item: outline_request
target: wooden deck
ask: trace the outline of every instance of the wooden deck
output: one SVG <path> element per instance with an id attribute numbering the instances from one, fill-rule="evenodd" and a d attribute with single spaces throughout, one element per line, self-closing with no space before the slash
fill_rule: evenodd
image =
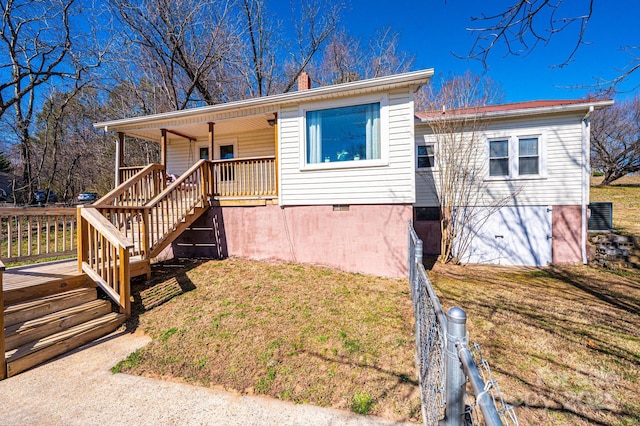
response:
<path id="1" fill-rule="evenodd" d="M 3 272 L 2 288 L 4 295 L 4 303 L 7 305 L 81 287 L 96 287 L 96 284 L 83 273 L 78 271 L 77 258 L 8 268 Z M 132 277 L 146 274 L 150 269 L 149 262 L 141 260 L 139 256 L 131 257 L 130 269 Z"/>
<path id="2" fill-rule="evenodd" d="M 95 286 L 92 281 L 87 278 L 86 274 L 78 272 L 78 264 L 76 258 L 58 261 L 28 265 L 11 268 L 7 268 L 3 274 L 3 283 L 4 303 L 7 305 L 63 291 L 86 286 Z"/>

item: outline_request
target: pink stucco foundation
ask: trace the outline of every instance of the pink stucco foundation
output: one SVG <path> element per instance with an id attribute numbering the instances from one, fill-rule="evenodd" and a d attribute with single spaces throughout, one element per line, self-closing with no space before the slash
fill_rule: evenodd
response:
<path id="1" fill-rule="evenodd" d="M 582 263 L 581 230 L 582 225 L 581 220 L 582 211 L 581 206 L 572 205 L 574 206 L 553 206 L 552 219 L 552 233 L 553 237 L 552 248 L 552 258 L 554 264 L 573 263 Z"/>
<path id="2" fill-rule="evenodd" d="M 352 272 L 359 272 L 391 277 L 407 277 L 407 223 L 412 217 L 412 206 L 408 204 L 388 205 L 351 205 L 347 207 L 321 206 L 297 206 L 281 208 L 277 205 L 242 207 L 213 207 L 192 226 L 200 231 L 186 232 L 172 247 L 176 256 L 199 256 L 215 257 L 218 249 L 223 256 L 237 256 L 267 260 L 279 260 L 324 265 Z M 212 243 L 217 240 L 215 248 Z"/>

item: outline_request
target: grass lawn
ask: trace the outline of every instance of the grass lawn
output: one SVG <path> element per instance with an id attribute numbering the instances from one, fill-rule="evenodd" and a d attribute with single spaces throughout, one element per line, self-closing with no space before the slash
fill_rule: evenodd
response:
<path id="1" fill-rule="evenodd" d="M 640 424 L 640 303 L 640 271 L 618 274 L 585 266 L 519 269 L 506 267 L 472 266 L 459 267 L 437 264 L 429 274 L 445 308 L 458 304 L 466 310 L 471 341 L 480 343 L 484 356 L 488 359 L 508 403 L 514 405 L 521 424 L 542 425 L 636 425 Z"/>
<path id="2" fill-rule="evenodd" d="M 154 337 L 151 344 L 131 355 L 113 370 L 221 388 L 245 394 L 260 394 L 291 401 L 371 413 L 393 419 L 419 420 L 419 400 L 415 380 L 412 316 L 407 281 L 351 274 L 314 266 L 229 259 L 224 261 L 190 262 L 183 268 L 162 267 L 153 273 L 159 283 L 177 282 L 188 291 L 160 306 L 133 317 L 130 324 Z M 476 266 L 457 267 L 437 265 L 429 272 L 445 309 L 460 304 L 468 313 L 471 341 L 480 343 L 508 402 L 515 405 L 521 424 L 600 425 L 631 425 L 640 423 L 640 299 L 640 272 L 614 273 L 583 266 L 541 269 Z M 134 293 L 149 291 L 139 286 Z"/>
<path id="3" fill-rule="evenodd" d="M 626 234 L 640 235 L 640 175 L 635 176 L 626 176 L 616 181 L 611 186 L 600 187 L 595 185 L 600 183 L 602 178 L 592 177 L 590 195 L 591 201 L 598 202 L 613 202 L 613 227 Z"/>
<path id="4" fill-rule="evenodd" d="M 162 270 L 154 270 L 154 276 L 168 284 L 167 276 L 176 274 L 180 285 L 190 291 L 133 319 L 139 329 L 154 337 L 152 342 L 116 367 L 116 371 L 180 380 L 204 386 L 220 387 L 245 394 L 261 394 L 290 401 L 338 408 L 379 415 L 392 419 L 420 419 L 419 392 L 416 385 L 414 357 L 413 318 L 408 282 L 340 272 L 332 269 L 307 265 L 259 262 L 232 258 L 227 260 L 187 264 L 187 269 L 166 267 Z"/>

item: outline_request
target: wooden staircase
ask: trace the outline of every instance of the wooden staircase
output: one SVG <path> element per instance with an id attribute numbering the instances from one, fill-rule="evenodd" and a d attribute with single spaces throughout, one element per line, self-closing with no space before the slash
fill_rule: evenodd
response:
<path id="1" fill-rule="evenodd" d="M 172 184 L 167 186 L 163 167 L 156 165 L 145 167 L 96 203 L 78 209 L 78 270 L 92 284 L 72 289 L 50 287 L 51 291 L 38 291 L 37 295 L 20 299 L 9 297 L 4 302 L 0 291 L 0 328 L 5 331 L 0 337 L 0 353 L 5 352 L 5 364 L 0 364 L 0 380 L 15 375 L 72 349 L 79 347 L 116 330 L 131 314 L 130 277 L 144 274 L 150 279 L 150 262 L 208 209 L 213 188 L 210 162 L 203 160 L 196 164 Z M 100 288 L 111 300 L 99 300 L 96 286 Z"/>
<path id="2" fill-rule="evenodd" d="M 6 306 L 4 310 L 5 329 L 4 330 L 7 377 L 13 376 L 41 363 L 92 341 L 116 330 L 126 319 L 126 315 L 112 311 L 112 306 L 109 301 L 98 299 L 96 288 L 85 287 L 42 297 Z"/>

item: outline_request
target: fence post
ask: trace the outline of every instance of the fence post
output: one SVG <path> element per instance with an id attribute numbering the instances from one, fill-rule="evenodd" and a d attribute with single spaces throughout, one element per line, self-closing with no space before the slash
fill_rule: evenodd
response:
<path id="1" fill-rule="evenodd" d="M 3 263 L 0 259 L 0 354 L 1 358 L 0 367 L 0 381 L 6 378 L 7 369 L 6 368 L 5 350 L 4 331 L 4 313 L 3 290 L 3 286 L 2 282 L 3 276 L 3 271 L 6 269 Z"/>
<path id="2" fill-rule="evenodd" d="M 466 313 L 460 307 L 454 306 L 447 311 L 446 368 L 446 400 L 445 417 L 446 425 L 460 425 L 464 424 L 466 378 L 463 369 L 462 364 L 458 356 L 456 344 L 465 340 L 466 336 Z"/>

